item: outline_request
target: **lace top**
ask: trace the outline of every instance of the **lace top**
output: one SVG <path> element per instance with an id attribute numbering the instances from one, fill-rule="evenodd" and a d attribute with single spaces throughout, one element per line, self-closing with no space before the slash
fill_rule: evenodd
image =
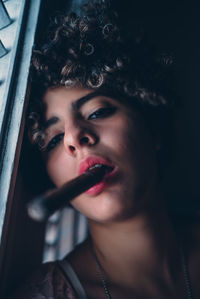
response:
<path id="1" fill-rule="evenodd" d="M 61 260 L 63 261 L 50 262 L 42 265 L 38 271 L 31 277 L 15 295 L 10 298 L 14 299 L 88 299 L 85 292 L 76 274 L 70 265 L 66 260 Z"/>

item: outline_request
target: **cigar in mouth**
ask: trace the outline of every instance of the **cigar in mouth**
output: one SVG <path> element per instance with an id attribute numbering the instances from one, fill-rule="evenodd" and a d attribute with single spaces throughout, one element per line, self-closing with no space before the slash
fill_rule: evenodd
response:
<path id="1" fill-rule="evenodd" d="M 41 222 L 47 220 L 49 216 L 50 216 L 55 212 L 60 209 L 67 206 L 67 205 L 71 200 L 87 190 L 93 186 L 97 183 L 100 182 L 106 173 L 112 170 L 112 168 L 106 165 L 100 164 L 96 164 L 91 167 L 80 175 L 74 179 L 66 183 L 59 188 L 38 196 L 30 201 L 27 206 L 27 210 L 30 217 L 35 220 Z"/>

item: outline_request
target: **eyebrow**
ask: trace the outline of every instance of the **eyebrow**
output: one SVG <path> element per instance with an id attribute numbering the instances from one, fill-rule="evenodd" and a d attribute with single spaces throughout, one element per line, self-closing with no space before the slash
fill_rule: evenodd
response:
<path id="1" fill-rule="evenodd" d="M 58 122 L 59 122 L 60 119 L 57 117 L 55 116 L 51 118 L 45 122 L 43 127 L 45 128 L 43 129 L 46 129 L 55 124 Z"/>
<path id="2" fill-rule="evenodd" d="M 101 96 L 105 95 L 101 92 L 97 91 L 90 93 L 85 96 L 82 97 L 78 99 L 74 102 L 72 104 L 72 110 L 76 112 L 77 111 L 87 102 L 93 99 L 98 96 L 103 95 Z M 52 117 L 44 123 L 44 128 L 45 130 L 51 126 L 59 122 L 60 121 L 59 117 L 54 116 Z"/>
<path id="3" fill-rule="evenodd" d="M 78 99 L 74 102 L 72 103 L 72 107 L 73 111 L 78 111 L 85 103 L 98 96 L 103 95 L 103 93 L 98 91 L 96 91 L 91 93 L 90 93 L 85 96 L 82 97 Z"/>

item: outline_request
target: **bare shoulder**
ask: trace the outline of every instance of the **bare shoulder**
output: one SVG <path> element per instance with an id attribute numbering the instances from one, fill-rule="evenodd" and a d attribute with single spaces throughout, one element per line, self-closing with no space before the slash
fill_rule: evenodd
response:
<path id="1" fill-rule="evenodd" d="M 90 298 L 104 298 L 105 294 L 102 287 L 101 282 L 100 282 L 93 255 L 92 254 L 90 242 L 91 241 L 87 240 L 78 246 L 66 257 L 68 262 L 70 263 L 78 277 L 89 299 Z"/>
<path id="2" fill-rule="evenodd" d="M 68 261 L 71 265 L 81 280 L 84 278 L 85 280 L 88 276 L 88 279 L 91 272 L 92 274 L 93 268 L 94 266 L 91 251 L 90 242 L 88 239 L 79 245 L 66 257 Z"/>

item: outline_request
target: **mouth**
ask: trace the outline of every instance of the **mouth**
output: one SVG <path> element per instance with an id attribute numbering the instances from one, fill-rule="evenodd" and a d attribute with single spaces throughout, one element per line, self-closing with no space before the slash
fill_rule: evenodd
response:
<path id="1" fill-rule="evenodd" d="M 86 194 L 93 195 L 93 196 L 98 194 L 106 188 L 110 182 L 111 178 L 114 176 L 117 171 L 117 167 L 114 165 L 109 161 L 101 157 L 93 156 L 86 158 L 85 160 L 80 163 L 79 172 L 79 174 L 81 174 L 86 171 L 94 167 L 105 166 L 106 168 L 105 174 L 101 180 L 102 181 L 100 181 L 85 192 Z"/>
<path id="2" fill-rule="evenodd" d="M 104 167 L 105 171 L 104 177 L 105 175 L 106 177 L 106 174 L 110 173 L 115 168 L 104 164 L 97 163 L 99 164 L 95 164 L 90 167 L 87 169 L 86 168 L 86 172 L 87 170 L 91 170 L 97 168 L 102 168 L 102 165 Z"/>

